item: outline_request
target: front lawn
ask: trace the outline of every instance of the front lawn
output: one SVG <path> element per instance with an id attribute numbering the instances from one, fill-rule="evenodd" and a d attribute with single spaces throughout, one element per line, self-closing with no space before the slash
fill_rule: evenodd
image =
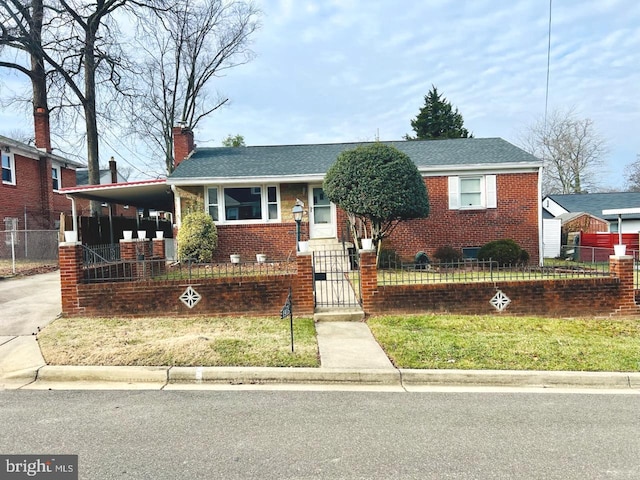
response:
<path id="1" fill-rule="evenodd" d="M 430 315 L 413 315 L 409 316 L 385 316 L 369 318 L 368 323 L 374 335 L 394 364 L 400 368 L 435 369 L 490 369 L 592 371 L 640 371 L 640 322 L 635 320 L 571 319 L 555 319 L 531 317 Z"/>
<path id="2" fill-rule="evenodd" d="M 38 341 L 47 363 L 52 365 L 167 366 L 212 366 L 319 367 L 319 362 L 313 319 L 294 319 L 294 354 L 291 350 L 289 319 L 269 318 L 220 318 L 190 317 L 186 318 L 62 318 L 55 321 L 38 334 Z"/>

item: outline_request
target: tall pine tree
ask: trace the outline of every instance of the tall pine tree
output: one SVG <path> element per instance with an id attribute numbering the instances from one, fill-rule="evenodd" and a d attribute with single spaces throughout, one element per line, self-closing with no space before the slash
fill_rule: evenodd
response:
<path id="1" fill-rule="evenodd" d="M 411 125 L 416 135 L 412 136 L 406 134 L 404 138 L 410 140 L 445 139 L 452 138 L 464 138 L 473 137 L 463 125 L 463 118 L 456 107 L 455 112 L 451 104 L 438 91 L 434 85 L 425 97 L 425 104 L 415 119 L 411 121 Z"/>

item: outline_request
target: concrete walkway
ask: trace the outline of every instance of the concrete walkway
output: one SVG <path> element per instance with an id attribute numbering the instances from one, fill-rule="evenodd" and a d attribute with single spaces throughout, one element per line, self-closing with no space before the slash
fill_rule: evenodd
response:
<path id="1" fill-rule="evenodd" d="M 317 338 L 322 368 L 376 369 L 395 369 L 392 364 L 373 336 L 367 325 L 361 322 L 318 322 L 316 326 Z"/>

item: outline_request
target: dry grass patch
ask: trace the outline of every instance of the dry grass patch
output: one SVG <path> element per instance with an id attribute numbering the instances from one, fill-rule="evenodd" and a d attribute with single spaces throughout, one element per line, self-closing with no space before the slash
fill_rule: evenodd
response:
<path id="1" fill-rule="evenodd" d="M 319 367 L 317 344 L 313 319 L 294 319 L 295 353 L 291 352 L 289 320 L 276 318 L 63 318 L 56 320 L 39 333 L 38 340 L 46 362 L 53 365 L 168 366 L 280 366 Z"/>
<path id="2" fill-rule="evenodd" d="M 32 261 L 28 260 L 16 260 L 15 265 L 15 274 L 14 271 L 14 263 L 10 260 L 4 259 L 0 259 L 0 277 L 10 277 L 14 275 L 32 275 L 54 271 L 58 269 L 58 265 L 57 260 Z"/>

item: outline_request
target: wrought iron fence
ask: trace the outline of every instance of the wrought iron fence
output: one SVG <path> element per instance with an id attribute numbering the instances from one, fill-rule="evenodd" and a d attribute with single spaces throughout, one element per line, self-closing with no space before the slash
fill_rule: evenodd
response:
<path id="1" fill-rule="evenodd" d="M 552 265 L 539 266 L 527 265 L 502 265 L 498 262 L 490 260 L 482 261 L 475 259 L 467 259 L 454 262 L 406 263 L 390 261 L 387 268 L 378 270 L 378 285 L 422 284 L 454 282 L 485 282 L 531 280 L 609 276 L 609 264 L 575 264 L 559 261 Z"/>
<path id="2" fill-rule="evenodd" d="M 120 247 L 119 243 L 112 243 L 114 244 L 94 245 L 88 246 L 83 244 L 83 263 L 86 265 L 90 265 L 102 263 L 114 262 L 120 260 Z"/>
<path id="3" fill-rule="evenodd" d="M 218 263 L 175 262 L 155 259 L 153 260 L 132 260 L 84 264 L 84 278 L 87 283 L 152 280 L 156 281 L 171 280 L 180 280 L 189 281 L 198 279 L 217 278 L 224 278 L 235 279 L 239 277 L 265 277 L 295 273 L 298 269 L 295 260 L 287 259 L 264 262 Z"/>

